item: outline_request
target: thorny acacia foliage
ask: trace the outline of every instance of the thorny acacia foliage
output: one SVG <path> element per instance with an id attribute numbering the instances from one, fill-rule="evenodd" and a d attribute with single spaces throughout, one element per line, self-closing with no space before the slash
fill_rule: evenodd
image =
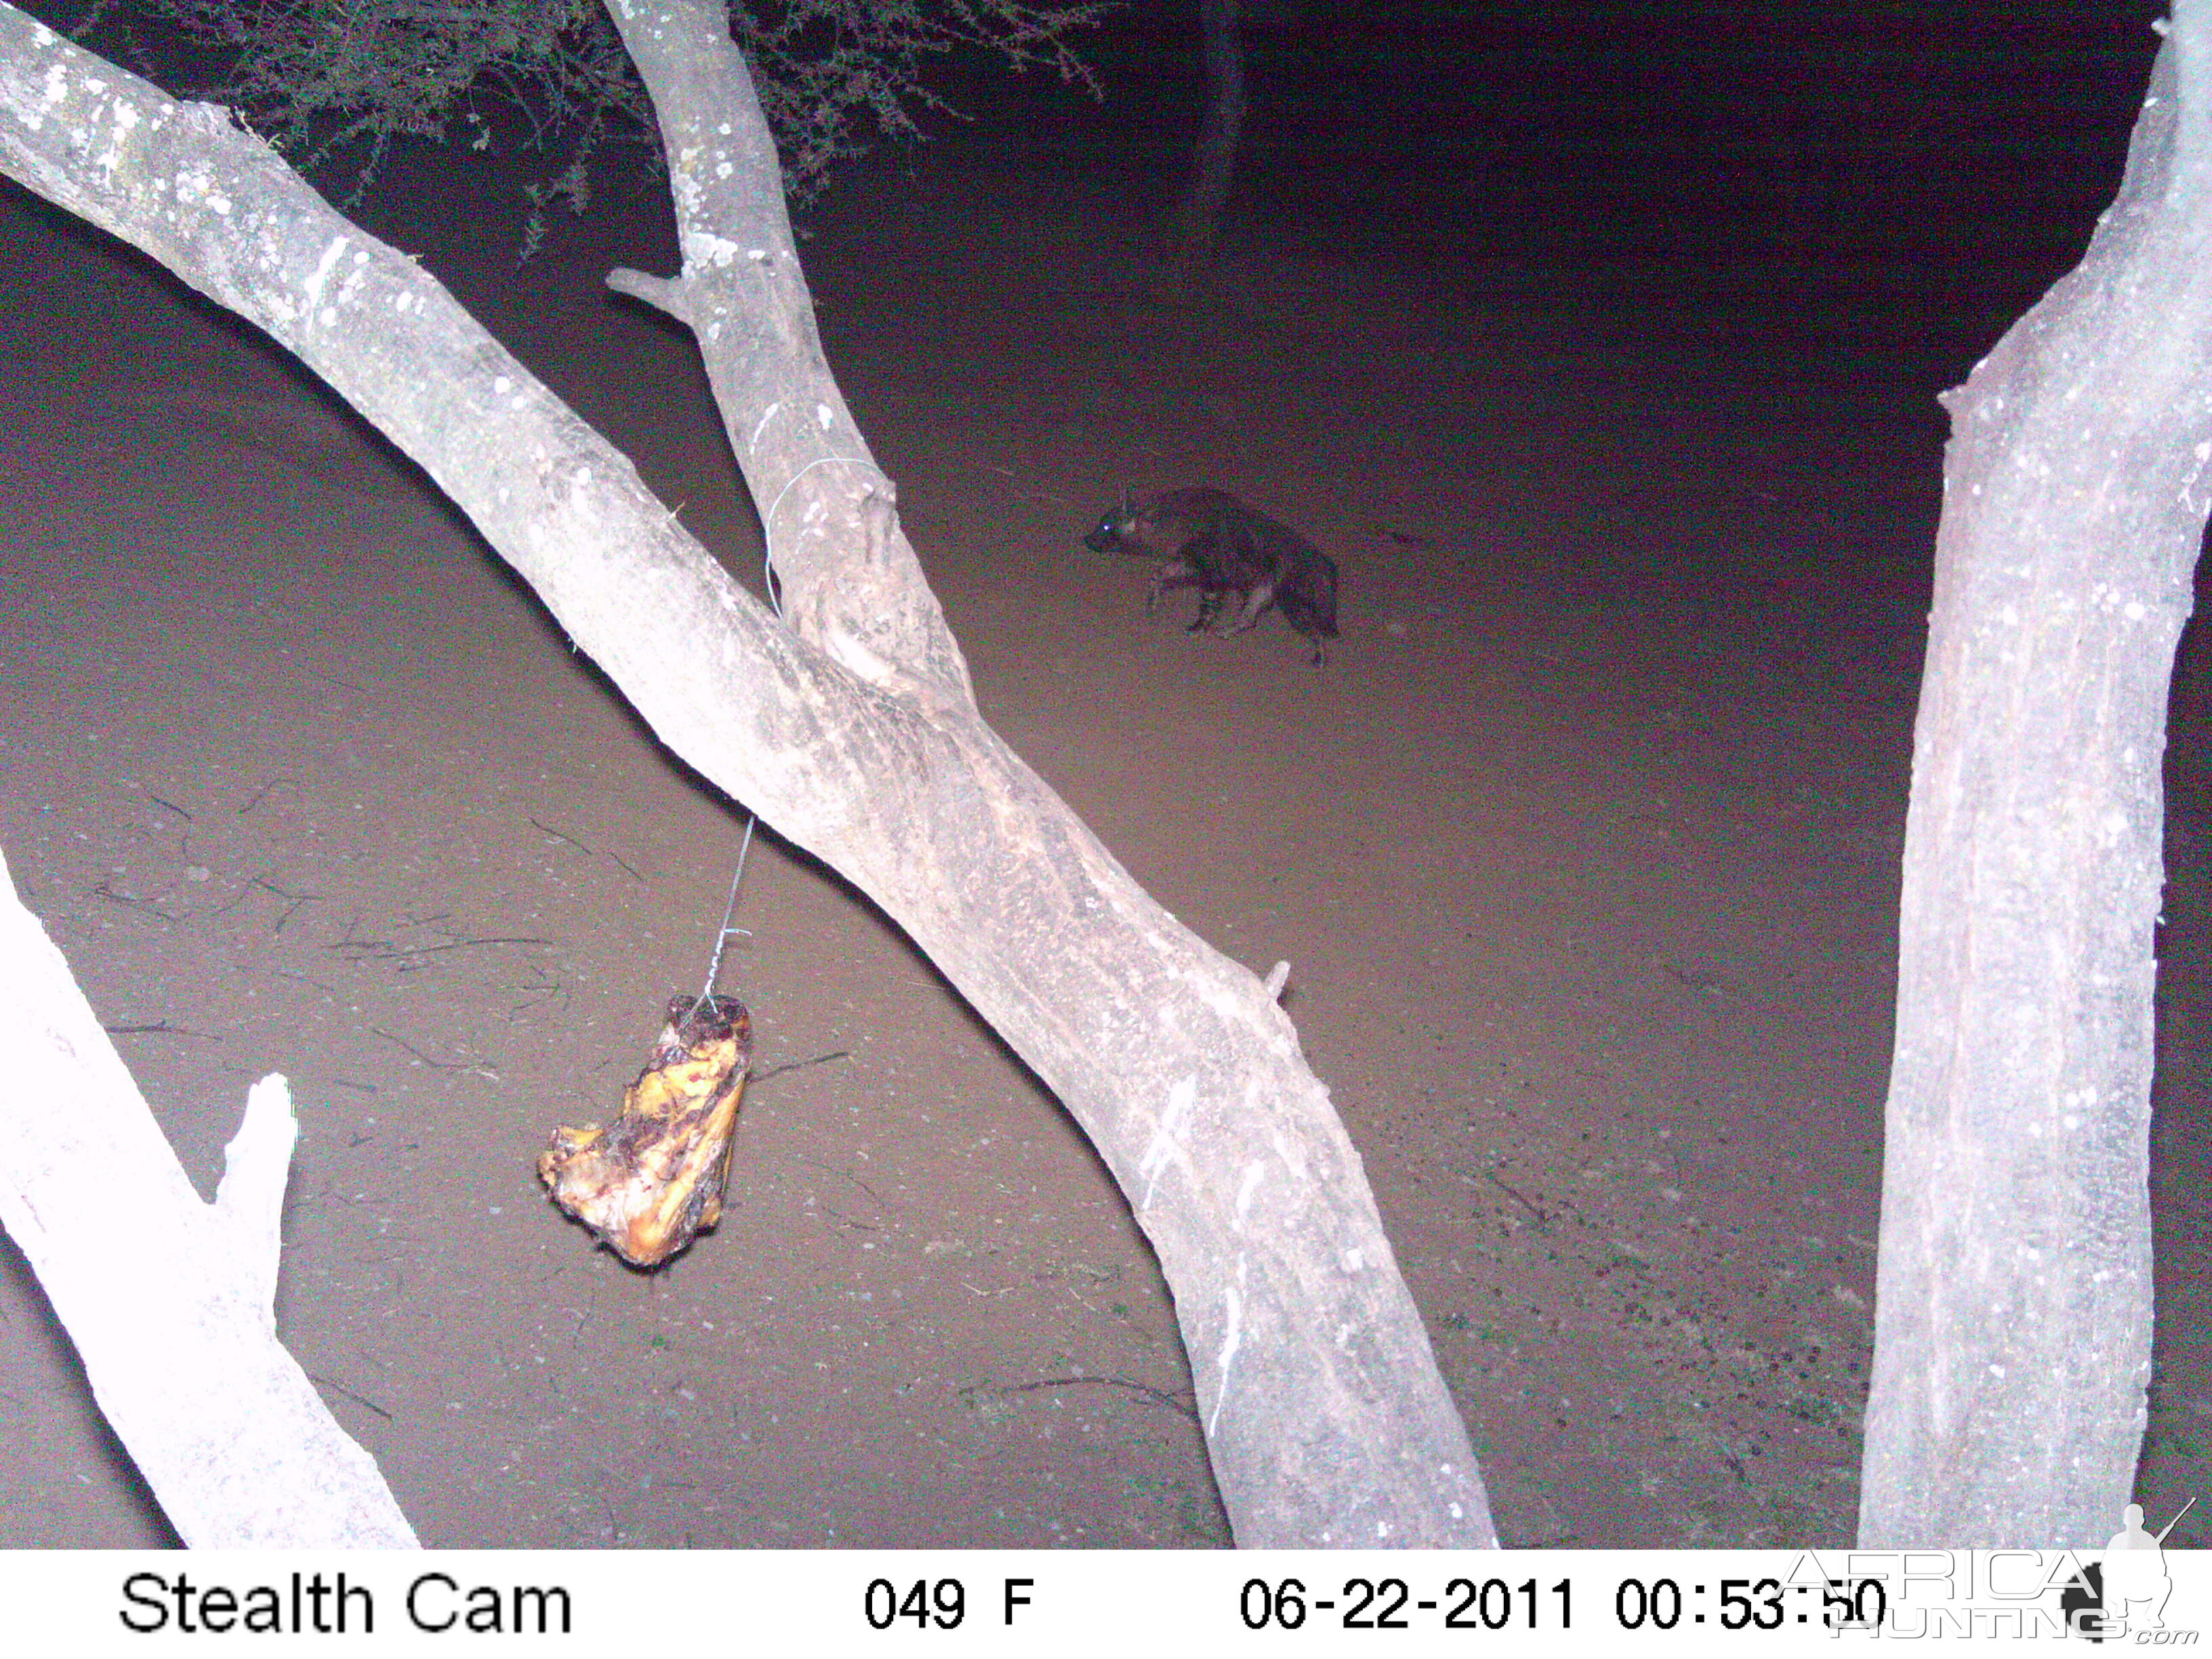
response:
<path id="1" fill-rule="evenodd" d="M 567 170 L 532 193 L 539 205 L 557 194 L 580 212 L 589 198 L 586 161 L 606 137 L 657 139 L 651 106 L 599 0 L 96 0 L 76 35 L 117 35 L 143 64 L 157 36 L 182 33 L 200 81 L 189 93 L 233 106 L 301 165 L 314 167 L 346 146 L 367 143 L 358 183 L 367 185 L 391 139 L 407 136 L 447 143 L 458 125 L 476 149 L 494 143 L 483 111 L 496 104 L 520 113 L 531 147 L 567 146 Z M 1032 6 L 1019 0 L 735 0 L 730 16 L 777 142 L 790 193 L 805 198 L 837 160 L 861 153 L 863 114 L 885 134 L 913 136 L 915 108 L 949 108 L 920 78 L 924 58 L 967 46 L 994 52 L 1018 70 L 1041 66 L 1097 95 L 1097 79 L 1066 42 L 1114 8 L 1110 0 Z"/>

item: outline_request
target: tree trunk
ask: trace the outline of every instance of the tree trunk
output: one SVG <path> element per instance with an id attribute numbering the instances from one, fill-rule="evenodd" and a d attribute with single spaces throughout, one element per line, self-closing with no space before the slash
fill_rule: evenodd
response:
<path id="1" fill-rule="evenodd" d="M 2139 1454 L 2150 1364 L 2152 1271 L 2147 1185 L 2155 921 L 2160 889 L 2161 758 L 2170 670 L 2212 492 L 2212 20 L 2205 0 L 2186 0 L 2157 62 L 2120 191 L 2083 258 L 1945 401 L 1954 417 L 1904 866 L 1898 1025 L 1889 1100 L 1877 1318 L 1859 1541 L 1865 1547 L 2084 1547 L 2103 1545 L 2119 1524 Z"/>
<path id="2" fill-rule="evenodd" d="M 201 1202 L 58 951 L 17 898 L 3 859 L 0 865 L 0 1220 L 21 1249 L 70 1334 L 100 1405 L 180 1536 L 194 1548 L 414 1548 L 416 1540 L 369 1455 L 337 1423 L 273 1328 L 282 1206 L 296 1127 L 283 1078 L 255 1084 L 214 1206 Z"/>
<path id="3" fill-rule="evenodd" d="M 687 320 L 697 336 L 783 586 L 782 622 L 757 605 L 644 489 L 629 465 L 562 407 L 412 262 L 340 219 L 221 109 L 173 102 L 0 3 L 0 169 L 133 243 L 292 349 L 428 471 L 680 757 L 874 897 L 1060 1097 L 1128 1194 L 1174 1291 L 1218 1487 L 1244 1546 L 1494 1545 L 1480 1475 L 1347 1138 L 1273 992 L 1165 914 L 977 715 L 963 661 L 822 356 L 786 217 L 773 147 L 720 9 L 690 0 L 611 5 L 655 101 L 667 145 L 685 269 L 666 283 L 626 273 L 611 280 Z"/>
<path id="4" fill-rule="evenodd" d="M 1200 0 L 1201 50 L 1208 95 L 1207 106 L 1195 144 L 1186 191 L 1172 218 L 1164 285 L 1170 295 L 1186 299 L 1204 276 L 1218 242 L 1222 216 L 1233 176 L 1241 131 L 1247 109 L 1237 0 Z"/>

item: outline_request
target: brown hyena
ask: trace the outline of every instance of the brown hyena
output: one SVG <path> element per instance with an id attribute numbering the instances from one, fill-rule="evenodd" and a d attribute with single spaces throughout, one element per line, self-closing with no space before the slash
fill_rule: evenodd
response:
<path id="1" fill-rule="evenodd" d="M 1314 643 L 1313 662 L 1327 663 L 1327 641 L 1336 637 L 1337 568 L 1331 559 L 1296 532 L 1221 490 L 1195 488 L 1170 490 L 1139 504 L 1110 507 L 1083 540 L 1093 552 L 1121 551 L 1159 562 L 1147 599 L 1147 615 L 1155 612 L 1164 591 L 1192 586 L 1202 591 L 1199 616 L 1188 629 L 1225 635 L 1249 629 L 1270 603 L 1279 607 L 1289 625 Z M 1224 594 L 1237 593 L 1240 608 L 1229 623 L 1218 622 Z"/>

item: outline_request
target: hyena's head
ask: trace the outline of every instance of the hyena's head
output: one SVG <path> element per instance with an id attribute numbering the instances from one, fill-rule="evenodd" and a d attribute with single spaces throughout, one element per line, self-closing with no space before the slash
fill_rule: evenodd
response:
<path id="1" fill-rule="evenodd" d="M 1106 509 L 1095 526 L 1081 538 L 1091 551 L 1102 553 L 1122 550 L 1133 536 L 1137 527 L 1137 516 L 1125 489 L 1119 503 Z"/>

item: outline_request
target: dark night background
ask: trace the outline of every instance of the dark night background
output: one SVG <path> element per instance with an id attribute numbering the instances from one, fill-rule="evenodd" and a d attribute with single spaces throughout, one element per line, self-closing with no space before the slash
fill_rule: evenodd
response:
<path id="1" fill-rule="evenodd" d="M 1165 301 L 1151 280 L 1203 100 L 1194 2 L 1131 5 L 1083 42 L 1107 99 L 956 58 L 931 80 L 966 115 L 857 161 L 795 216 L 830 355 L 973 665 L 985 713 L 1171 911 L 1248 966 L 1292 961 L 1291 1012 L 1359 1149 L 1513 1546 L 1839 1545 L 1855 1524 L 1904 813 L 1947 422 L 1936 400 L 2078 256 L 2116 187 L 2154 47 L 2155 4 L 1259 4 L 1244 11 L 1249 118 L 1218 258 L 1198 293 Z M 248 1075 L 285 1069 L 302 1104 L 280 1327 L 432 1543 L 481 1546 L 1222 1544 L 1166 1291 L 1121 1200 L 1062 1113 L 886 923 L 810 858 L 771 836 L 749 872 L 741 981 L 769 1065 L 840 1052 L 748 1093 L 728 1219 L 662 1276 L 630 1277 L 551 1218 L 530 1176 L 548 1126 L 605 1113 L 721 907 L 739 819 L 668 758 L 417 474 L 270 349 L 107 240 L 1 186 L 0 460 L 0 833 L 16 883 L 64 951 L 204 1191 Z M 741 580 L 757 581 L 759 538 L 684 337 L 600 287 L 610 264 L 675 268 L 664 185 L 633 157 L 603 157 L 596 204 L 518 267 L 521 191 L 544 163 L 456 149 L 404 152 L 355 216 L 412 253 L 639 469 Z M 2161 1322 L 2140 1498 L 2154 1528 L 2212 1481 L 2212 1370 L 2205 1349 L 2208 713 L 2195 629 L 2173 698 L 2154 1157 Z M 1345 569 L 1344 641 L 1317 674 L 1274 618 L 1229 641 L 1143 617 L 1140 575 L 1085 562 L 1073 538 L 1116 489 L 1227 487 L 1309 532 Z M 12 1247 L 0 1248 L 0 1546 L 164 1541 Z M 2212 1542 L 2201 1505 L 2170 1542 Z M 453 945 L 524 935 L 512 958 Z"/>

